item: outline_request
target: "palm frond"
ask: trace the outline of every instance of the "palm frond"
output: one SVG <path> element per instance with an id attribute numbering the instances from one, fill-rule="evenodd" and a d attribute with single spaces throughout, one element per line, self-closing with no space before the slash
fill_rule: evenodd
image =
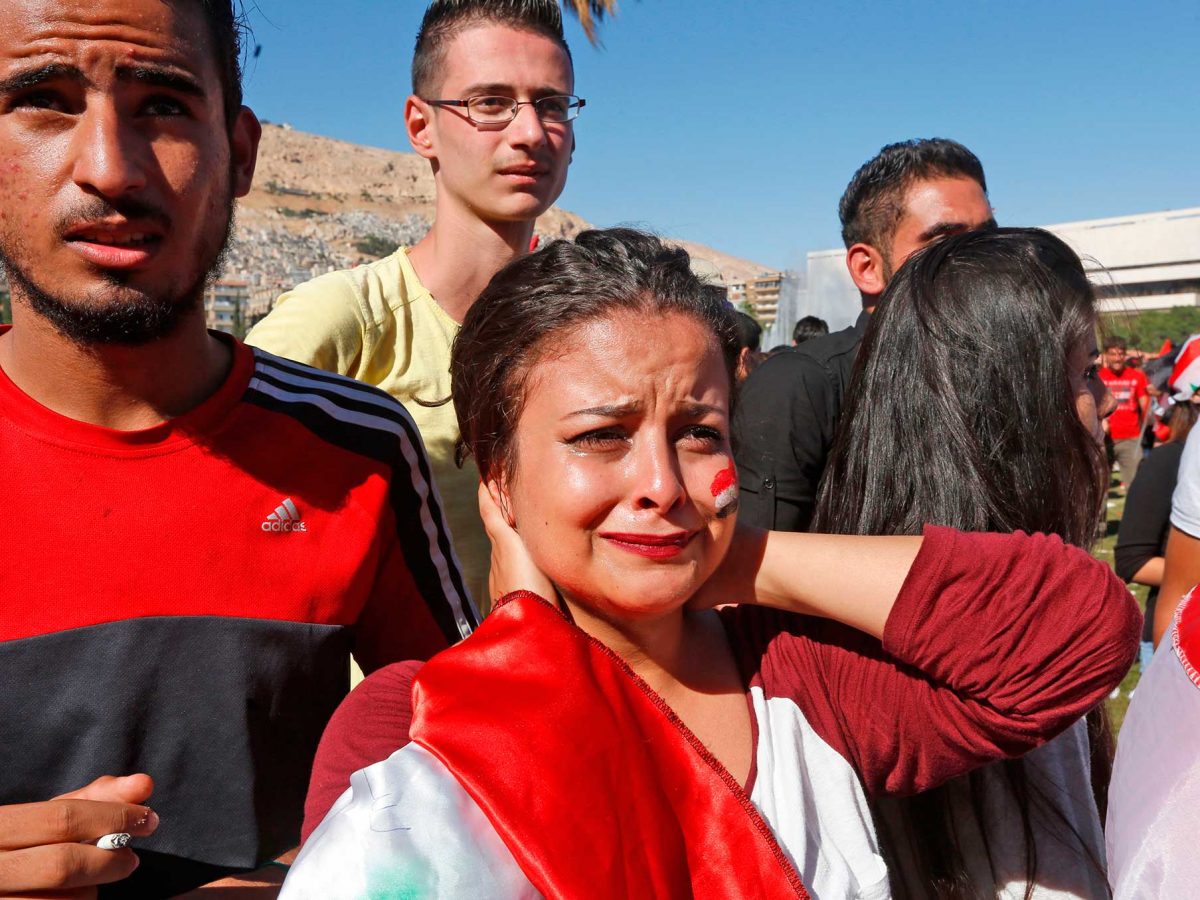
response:
<path id="1" fill-rule="evenodd" d="M 583 28 L 590 43 L 597 46 L 598 40 L 596 32 L 597 26 L 606 16 L 615 16 L 617 9 L 617 0 L 562 0 L 564 8 L 575 15 Z"/>

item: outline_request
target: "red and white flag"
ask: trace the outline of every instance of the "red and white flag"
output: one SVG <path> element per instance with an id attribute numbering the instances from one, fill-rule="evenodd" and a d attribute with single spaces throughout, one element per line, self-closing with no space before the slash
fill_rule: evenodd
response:
<path id="1" fill-rule="evenodd" d="M 1189 337 L 1180 350 L 1169 380 L 1173 398 L 1177 401 L 1189 400 L 1200 388 L 1200 334 Z"/>

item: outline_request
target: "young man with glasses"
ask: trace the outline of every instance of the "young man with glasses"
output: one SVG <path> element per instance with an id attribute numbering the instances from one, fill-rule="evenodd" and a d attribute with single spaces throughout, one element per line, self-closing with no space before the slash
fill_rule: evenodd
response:
<path id="1" fill-rule="evenodd" d="M 435 0 L 426 11 L 417 39 L 412 66 L 413 93 L 404 105 L 407 133 L 414 150 L 431 162 L 436 188 L 436 220 L 423 240 L 372 264 L 321 276 L 281 296 L 274 311 L 251 332 L 248 342 L 278 354 L 380 386 L 405 404 L 421 431 L 470 591 L 486 610 L 490 548 L 478 514 L 476 474 L 453 463 L 458 431 L 453 403 L 429 404 L 450 397 L 449 366 L 451 343 L 474 299 L 498 269 L 529 250 L 535 220 L 561 195 L 574 145 L 573 122 L 585 102 L 574 96 L 573 68 L 557 0 L 519 0 L 503 4 L 480 0 Z"/>

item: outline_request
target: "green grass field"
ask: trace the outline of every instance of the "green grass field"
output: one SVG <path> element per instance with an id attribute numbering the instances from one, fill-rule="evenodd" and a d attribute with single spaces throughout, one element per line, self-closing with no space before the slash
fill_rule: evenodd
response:
<path id="1" fill-rule="evenodd" d="M 1113 553 L 1124 504 L 1124 493 L 1118 490 L 1115 479 L 1111 484 L 1108 496 L 1107 518 L 1104 538 L 1094 547 L 1094 555 L 1112 566 L 1114 558 Z M 1115 734 L 1119 731 L 1133 691 L 1139 679 L 1139 671 L 1136 663 L 1120 685 L 1120 696 L 1107 700 L 1106 704 Z M 1144 611 L 1148 588 L 1140 585 L 1130 585 L 1130 589 Z"/>

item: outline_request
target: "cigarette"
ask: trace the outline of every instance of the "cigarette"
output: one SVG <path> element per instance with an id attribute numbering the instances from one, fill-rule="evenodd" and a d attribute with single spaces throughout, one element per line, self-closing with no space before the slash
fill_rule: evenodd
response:
<path id="1" fill-rule="evenodd" d="M 113 851 L 125 848 L 129 843 L 132 836 L 128 833 L 111 833 L 103 836 L 98 839 L 95 844 L 99 849 Z"/>

